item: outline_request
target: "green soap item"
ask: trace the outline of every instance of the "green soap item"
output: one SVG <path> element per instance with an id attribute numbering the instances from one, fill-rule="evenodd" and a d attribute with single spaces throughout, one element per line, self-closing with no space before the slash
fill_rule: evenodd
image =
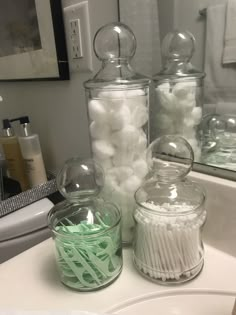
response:
<path id="1" fill-rule="evenodd" d="M 120 233 L 119 231 L 120 227 L 118 226 L 110 230 L 108 225 L 102 221 L 99 213 L 97 211 L 96 216 L 99 224 L 93 224 L 83 221 L 77 225 L 71 225 L 71 221 L 67 220 L 68 225 L 62 224 L 56 227 L 56 231 L 61 234 L 55 238 L 57 253 L 57 260 L 62 282 L 72 288 L 80 290 L 87 289 L 95 289 L 107 283 L 114 278 L 120 273 L 122 265 Z M 99 235 L 96 237 L 96 232 Z M 105 232 L 101 235 L 99 234 Z"/>

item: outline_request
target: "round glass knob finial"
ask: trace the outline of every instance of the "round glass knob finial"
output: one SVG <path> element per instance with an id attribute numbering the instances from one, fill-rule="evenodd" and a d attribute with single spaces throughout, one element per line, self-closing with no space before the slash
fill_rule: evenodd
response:
<path id="1" fill-rule="evenodd" d="M 58 189 L 63 196 L 67 199 L 72 202 L 78 202 L 85 201 L 97 196 L 103 188 L 104 184 L 104 176 L 103 169 L 94 160 L 90 159 L 70 158 L 72 159 L 67 160 L 62 168 L 59 172 L 56 179 Z"/>
<path id="2" fill-rule="evenodd" d="M 194 154 L 191 145 L 183 138 L 179 136 L 171 135 L 167 135 L 159 138 L 152 142 L 148 148 L 147 153 L 147 158 L 150 169 L 152 170 L 157 177 L 170 181 L 176 178 L 185 176 L 191 171 L 193 164 L 194 158 Z"/>
<path id="3" fill-rule="evenodd" d="M 131 58 L 134 56 L 136 48 L 136 41 L 135 37 L 133 33 L 128 26 L 118 22 L 116 23 L 111 23 L 104 26 L 99 29 L 96 34 L 94 38 L 94 50 L 97 57 L 101 60 L 118 59 L 116 58 L 122 59 L 126 59 Z"/>
<path id="4" fill-rule="evenodd" d="M 183 31 L 175 30 L 177 31 L 170 32 L 166 35 L 162 43 L 162 53 L 163 57 L 167 60 L 177 60 L 187 62 L 192 58 L 195 48 L 195 39 L 193 35 L 188 31 Z"/>

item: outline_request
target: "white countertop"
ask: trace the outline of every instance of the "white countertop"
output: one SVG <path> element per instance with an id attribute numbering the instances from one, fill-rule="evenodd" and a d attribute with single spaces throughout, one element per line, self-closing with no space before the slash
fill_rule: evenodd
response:
<path id="1" fill-rule="evenodd" d="M 32 248 L 27 251 L 0 265 L 0 309 L 11 310 L 83 310 L 101 312 L 108 310 L 113 306 L 132 298 L 154 292 L 161 292 L 166 290 L 201 289 L 234 291 L 236 295 L 236 258 L 235 258 L 213 248 L 205 245 L 205 265 L 202 272 L 197 278 L 186 284 L 178 286 L 161 286 L 151 282 L 141 276 L 134 268 L 132 262 L 132 254 L 130 249 L 124 249 L 124 265 L 123 270 L 119 278 L 112 284 L 106 288 L 99 291 L 87 293 L 80 293 L 69 289 L 60 283 L 55 266 L 54 255 L 54 245 L 51 239 Z"/>

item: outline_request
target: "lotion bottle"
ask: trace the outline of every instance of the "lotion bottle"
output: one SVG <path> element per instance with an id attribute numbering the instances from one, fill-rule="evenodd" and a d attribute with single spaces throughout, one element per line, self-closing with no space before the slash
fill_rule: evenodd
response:
<path id="1" fill-rule="evenodd" d="M 39 136 L 36 134 L 32 134 L 30 128 L 29 120 L 28 116 L 24 116 L 19 118 L 21 126 L 22 136 L 18 137 L 20 145 L 21 151 L 25 164 L 26 173 L 28 177 L 29 183 L 31 188 L 44 183 L 47 181 L 47 178 L 43 159 L 40 145 Z"/>
<path id="2" fill-rule="evenodd" d="M 27 177 L 23 159 L 22 156 L 21 151 L 17 137 L 14 133 L 14 131 L 9 120 L 10 119 L 4 119 L 3 122 L 3 133 L 1 138 L 1 142 L 6 161 L 9 177 L 19 182 L 22 191 L 26 191 L 29 187 L 29 183 Z"/>

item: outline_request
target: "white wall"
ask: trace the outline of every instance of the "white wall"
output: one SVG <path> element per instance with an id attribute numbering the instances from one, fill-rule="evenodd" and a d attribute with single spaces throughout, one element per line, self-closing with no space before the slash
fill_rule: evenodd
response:
<path id="1" fill-rule="evenodd" d="M 95 74 L 89 73 L 83 74 L 83 73 L 72 73 L 70 81 L 20 82 L 0 82 L 0 94 L 5 99 L 0 105 L 1 118 L 11 118 L 20 115 L 28 115 L 31 120 L 33 130 L 39 134 L 44 158 L 47 169 L 54 172 L 62 165 L 65 160 L 73 156 L 78 156 L 85 157 L 89 155 L 89 146 L 88 129 L 86 107 L 83 86 L 83 82 Z M 91 25 L 92 38 L 99 27 L 109 22 L 118 21 L 118 15 L 117 0 L 89 0 L 89 9 Z M 63 0 L 63 7 L 76 3 L 81 2 L 81 0 Z M 100 64 L 93 54 L 94 73 L 98 70 Z"/>

